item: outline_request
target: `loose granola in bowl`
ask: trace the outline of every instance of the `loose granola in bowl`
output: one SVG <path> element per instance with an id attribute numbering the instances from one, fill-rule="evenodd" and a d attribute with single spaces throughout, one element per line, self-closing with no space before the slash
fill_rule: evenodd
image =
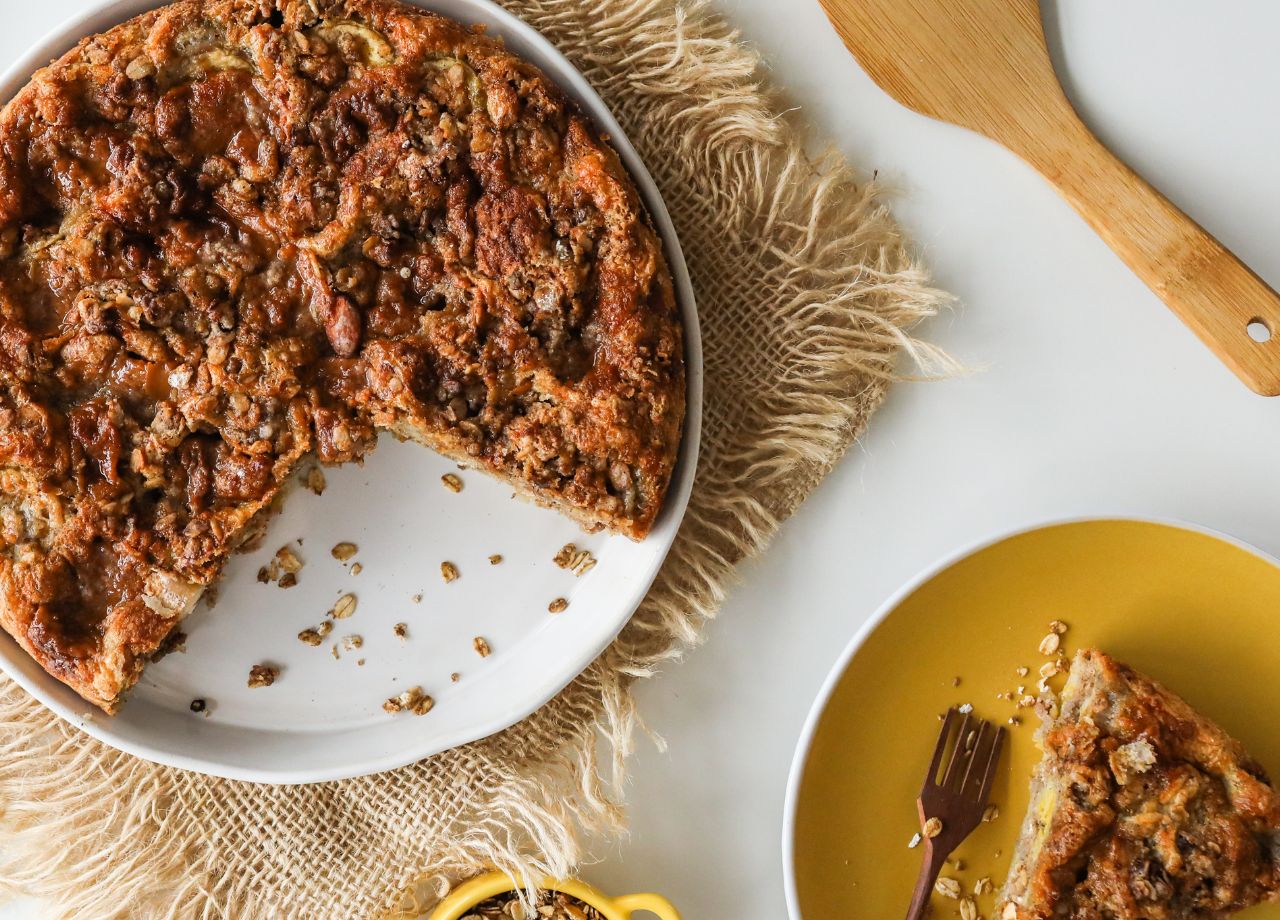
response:
<path id="1" fill-rule="evenodd" d="M 664 920 L 682 920 L 678 911 L 665 897 L 650 892 L 611 897 L 583 881 L 542 878 L 533 892 L 525 891 L 524 879 L 515 879 L 501 872 L 492 872 L 467 881 L 456 888 L 430 914 L 429 920 L 629 920 L 637 912 L 646 912 Z"/>

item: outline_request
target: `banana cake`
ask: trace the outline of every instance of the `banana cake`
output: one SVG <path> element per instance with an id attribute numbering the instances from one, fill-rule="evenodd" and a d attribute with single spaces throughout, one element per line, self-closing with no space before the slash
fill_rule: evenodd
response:
<path id="1" fill-rule="evenodd" d="M 1280 795 L 1241 744 L 1166 688 L 1095 649 L 1077 653 L 1062 695 L 1060 713 L 1045 722 L 1038 737 L 1045 754 L 1032 782 L 1032 796 L 1009 878 L 995 909 L 998 920 L 1220 920 L 1242 909 L 1277 898 L 1280 887 Z"/>
<path id="2" fill-rule="evenodd" d="M 662 506 L 679 447 L 685 404 L 682 328 L 664 254 L 634 185 L 600 133 L 544 75 L 481 32 L 392 0 L 182 0 L 92 37 L 34 76 L 0 116 L 0 623 L 47 671 L 108 712 L 273 504 L 302 460 L 357 461 L 385 430 L 494 475 L 585 524 L 642 539 Z"/>

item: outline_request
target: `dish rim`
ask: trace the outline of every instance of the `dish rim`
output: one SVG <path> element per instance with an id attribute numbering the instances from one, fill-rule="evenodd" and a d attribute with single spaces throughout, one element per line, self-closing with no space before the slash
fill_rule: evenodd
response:
<path id="1" fill-rule="evenodd" d="M 1109 513 L 1058 516 L 990 533 L 945 554 L 913 576 L 883 601 L 843 649 L 826 676 L 805 718 L 789 768 L 784 803 L 781 840 L 785 898 L 788 916 L 792 920 L 804 920 L 798 900 L 795 859 L 796 812 L 804 773 L 819 724 L 836 689 L 869 638 L 906 599 L 934 578 L 963 561 L 1001 543 L 1033 532 L 1076 524 L 1099 523 L 1141 523 L 1167 527 L 1215 538 L 1244 551 L 1280 569 L 1280 558 L 1240 538 L 1208 526 L 1169 516 Z"/>
<path id="2" fill-rule="evenodd" d="M 676 229 L 657 184 L 621 125 L 584 75 L 538 30 L 491 0 L 401 0 L 430 12 L 469 23 L 484 21 L 492 33 L 523 46 L 517 55 L 533 64 L 580 108 L 619 156 L 636 187 L 662 243 L 674 285 L 684 337 L 686 408 L 680 447 L 664 504 L 646 541 L 661 544 L 638 579 L 630 597 L 618 604 L 618 626 L 570 661 L 556 680 L 545 683 L 542 692 L 515 702 L 471 728 L 424 741 L 383 757 L 353 757 L 345 768 L 247 768 L 218 761 L 216 751 L 198 756 L 151 747 L 103 729 L 112 720 L 95 712 L 85 717 L 86 703 L 77 696 L 71 706 L 61 698 L 68 688 L 41 669 L 29 675 L 21 665 L 27 656 L 7 634 L 0 635 L 0 669 L 55 715 L 113 748 L 155 763 L 228 779 L 271 784 L 304 784 L 355 778 L 397 769 L 434 755 L 491 736 L 522 721 L 550 701 L 583 672 L 620 634 L 644 599 L 670 553 L 688 506 L 700 454 L 703 404 L 703 357 L 701 331 L 693 287 Z M 0 70 L 0 110 L 17 94 L 35 72 L 68 51 L 82 39 L 172 2 L 168 0 L 92 0 L 87 7 L 53 28 L 14 61 Z"/>

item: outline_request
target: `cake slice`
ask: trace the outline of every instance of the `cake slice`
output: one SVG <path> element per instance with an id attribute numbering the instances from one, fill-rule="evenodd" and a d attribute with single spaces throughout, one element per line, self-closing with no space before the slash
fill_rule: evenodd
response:
<path id="1" fill-rule="evenodd" d="M 1046 721 L 1037 738 L 1045 754 L 1033 778 L 1030 803 L 1009 878 L 997 901 L 996 917 L 1005 920 L 1213 920 L 1275 898 L 1280 887 L 1280 795 L 1239 743 L 1164 687 L 1097 650 L 1083 650 L 1074 659 L 1057 716 Z"/>

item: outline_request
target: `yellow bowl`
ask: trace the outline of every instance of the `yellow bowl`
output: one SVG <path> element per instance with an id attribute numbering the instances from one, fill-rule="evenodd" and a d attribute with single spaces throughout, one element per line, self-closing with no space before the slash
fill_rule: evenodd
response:
<path id="1" fill-rule="evenodd" d="M 664 920 L 681 920 L 680 912 L 665 898 L 652 892 L 610 897 L 584 882 L 543 877 L 536 885 L 541 889 L 561 892 L 594 908 L 608 920 L 629 920 L 636 912 L 647 911 Z M 525 883 L 519 878 L 514 879 L 503 872 L 491 872 L 466 882 L 453 891 L 431 914 L 429 920 L 459 920 L 470 910 L 485 900 L 521 887 Z"/>

